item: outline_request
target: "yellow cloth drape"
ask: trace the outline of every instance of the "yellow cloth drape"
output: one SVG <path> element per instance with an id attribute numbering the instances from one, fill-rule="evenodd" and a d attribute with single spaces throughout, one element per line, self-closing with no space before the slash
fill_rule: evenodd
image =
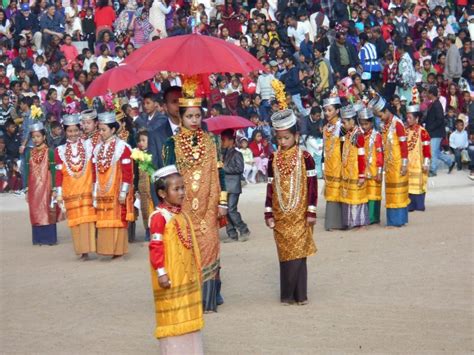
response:
<path id="1" fill-rule="evenodd" d="M 155 332 L 156 338 L 162 338 L 182 335 L 202 329 L 204 325 L 201 286 L 201 270 L 199 246 L 189 218 L 184 213 L 175 214 L 167 221 L 163 237 L 163 242 L 165 250 L 165 267 L 172 286 L 168 289 L 164 289 L 159 286 L 157 272 L 150 266 L 155 305 L 157 326 Z M 189 229 L 192 237 L 192 247 L 188 250 L 179 239 L 178 232 L 176 225 L 178 225 L 182 236 L 187 238 Z M 160 212 L 159 208 L 155 211 Z"/>
<path id="2" fill-rule="evenodd" d="M 306 215 L 308 200 L 308 191 L 306 177 L 306 169 L 303 155 L 301 158 L 300 190 L 294 192 L 300 194 L 298 206 L 292 212 L 286 212 L 282 211 L 278 198 L 274 196 L 272 206 L 275 220 L 274 237 L 276 242 L 279 260 L 281 262 L 303 258 L 314 254 L 317 250 L 313 238 L 313 227 L 309 226 L 306 221 Z M 280 174 L 280 189 L 283 202 L 290 200 L 290 183 L 291 175 Z M 277 192 L 276 179 L 272 181 L 274 194 Z M 273 159 L 273 171 L 276 172 L 278 168 L 276 164 L 277 159 Z"/>
<path id="3" fill-rule="evenodd" d="M 364 137 L 365 139 L 365 152 L 367 165 L 366 166 L 366 191 L 368 200 L 374 201 L 378 201 L 382 200 L 382 182 L 377 182 L 375 179 L 378 173 L 375 140 L 375 132 L 372 136 L 372 134 Z"/>
<path id="4" fill-rule="evenodd" d="M 409 181 L 409 194 L 424 194 L 427 190 L 427 185 L 428 177 L 427 173 L 423 173 L 423 156 L 421 135 L 418 129 L 417 133 L 414 129 L 407 129 L 408 137 L 408 143 L 412 140 L 414 135 L 417 134 L 418 136 L 414 145 L 411 150 L 409 149 L 408 155 L 409 163 L 408 167 Z"/>
<path id="5" fill-rule="evenodd" d="M 338 134 L 336 135 L 327 132 L 327 127 L 325 127 L 324 144 L 324 171 L 325 187 L 324 194 L 326 201 L 335 202 L 340 202 L 341 174 L 342 165 L 341 162 L 341 140 Z"/>
<path id="6" fill-rule="evenodd" d="M 382 134 L 385 156 L 384 165 L 385 163 L 385 184 L 386 204 L 386 208 L 402 208 L 407 207 L 410 201 L 408 195 L 408 174 L 401 176 L 402 159 L 399 138 L 394 129 L 389 129 Z"/>
<path id="7" fill-rule="evenodd" d="M 348 204 L 355 205 L 366 203 L 368 202 L 366 191 L 366 183 L 359 187 L 357 184 L 358 182 L 358 147 L 350 141 L 353 139 L 346 138 L 343 144 L 342 171 L 341 194 L 341 202 Z"/>
<path id="8" fill-rule="evenodd" d="M 92 171 L 93 167 L 91 161 L 89 161 L 82 176 L 75 177 L 70 175 L 67 171 L 65 162 L 63 163 L 62 170 L 63 180 L 62 184 L 64 204 L 65 204 L 68 226 L 73 227 L 83 223 L 95 222 L 97 219 L 95 210 L 92 203 L 93 174 Z"/>

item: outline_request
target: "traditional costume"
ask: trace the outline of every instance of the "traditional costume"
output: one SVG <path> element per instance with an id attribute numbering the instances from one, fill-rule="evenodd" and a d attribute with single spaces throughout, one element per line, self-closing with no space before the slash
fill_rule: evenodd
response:
<path id="1" fill-rule="evenodd" d="M 57 230 L 56 225 L 58 214 L 58 210 L 52 195 L 55 190 L 55 175 L 54 150 L 50 149 L 45 144 L 44 147 L 34 147 L 27 154 L 26 159 L 25 178 L 27 191 L 30 220 L 32 227 L 32 239 L 33 245 L 40 245 L 44 244 L 53 245 L 57 243 Z M 44 130 L 43 124 L 39 122 L 30 125 L 29 129 L 30 133 Z"/>
<path id="2" fill-rule="evenodd" d="M 431 157 L 430 137 L 426 129 L 418 124 L 414 124 L 413 126 L 407 126 L 408 146 L 408 159 L 409 163 L 408 167 L 409 183 L 409 193 L 410 203 L 408 207 L 409 211 L 425 211 L 425 197 L 427 189 L 428 173 Z M 412 105 L 407 107 L 407 113 L 411 113 L 416 115 L 420 113 L 420 109 L 418 105 Z M 424 167 L 426 172 L 422 171 Z"/>
<path id="3" fill-rule="evenodd" d="M 382 138 L 379 132 L 374 129 L 376 128 L 372 128 L 369 130 L 364 132 L 364 143 L 366 159 L 366 192 L 368 200 L 369 224 L 380 223 L 380 217 L 382 194 L 382 179 L 380 181 L 376 181 L 377 174 L 382 178 L 383 171 L 383 147 Z M 369 109 L 362 109 L 358 114 L 359 120 L 369 120 L 373 122 L 374 117 L 373 112 Z"/>
<path id="4" fill-rule="evenodd" d="M 220 287 L 219 271 L 220 267 L 220 250 L 218 206 L 227 206 L 227 194 L 225 190 L 225 178 L 222 162 L 218 153 L 218 143 L 216 138 L 205 132 L 200 128 L 194 131 L 181 127 L 179 133 L 168 139 L 163 148 L 163 159 L 164 165 L 176 165 L 185 182 L 186 194 L 182 209 L 189 215 L 194 226 L 202 260 L 203 298 L 204 312 L 217 312 L 217 297 Z M 201 98 L 179 98 L 179 107 L 201 107 Z"/>
<path id="5" fill-rule="evenodd" d="M 408 166 L 408 158 L 407 139 L 405 129 L 401 120 L 397 117 L 390 113 L 390 118 L 382 124 L 382 136 L 384 151 L 385 183 L 387 226 L 402 226 L 408 223 L 408 211 L 407 207 L 409 203 L 408 190 L 408 174 L 401 176 L 401 169 Z M 382 97 L 378 97 L 370 101 L 369 105 L 377 111 L 382 111 L 386 109 L 386 102 Z"/>
<path id="6" fill-rule="evenodd" d="M 93 197 L 97 213 L 97 221 L 96 226 L 98 231 L 97 246 L 97 253 L 101 255 L 118 256 L 125 255 L 128 251 L 128 240 L 127 233 L 128 221 L 134 221 L 133 198 L 133 170 L 131 156 L 131 149 L 126 143 L 118 138 L 114 135 L 105 142 L 101 142 L 94 148 L 93 159 L 95 174 Z M 116 122 L 115 114 L 107 112 L 99 115 L 99 123 L 108 124 Z M 120 204 L 119 197 L 125 197 L 125 204 Z"/>
<path id="7" fill-rule="evenodd" d="M 138 164 L 135 164 L 134 179 L 134 186 L 139 195 L 140 203 L 140 209 L 144 226 L 146 235 L 144 240 L 149 241 L 150 239 L 150 231 L 148 225 L 149 218 L 154 209 L 153 201 L 151 195 L 151 190 L 150 177 L 147 172 L 143 170 L 138 168 Z"/>
<path id="8" fill-rule="evenodd" d="M 341 173 L 342 169 L 341 158 L 341 122 L 339 117 L 335 117 L 332 121 L 327 123 L 323 129 L 324 141 L 324 176 L 325 182 L 324 195 L 326 200 L 325 227 L 326 230 L 337 229 L 342 229 L 342 209 L 340 192 L 341 184 Z M 331 97 L 323 101 L 323 107 L 331 105 L 335 106 L 341 104 L 339 97 Z"/>
<path id="9" fill-rule="evenodd" d="M 285 151 L 280 149 L 271 155 L 269 165 L 267 191 L 265 206 L 265 220 L 273 218 L 275 223 L 273 230 L 280 264 L 280 278 L 281 302 L 285 303 L 302 302 L 307 302 L 307 273 L 306 258 L 317 251 L 313 238 L 313 227 L 308 225 L 307 217 L 316 217 L 317 191 L 317 176 L 314 161 L 310 153 L 304 151 L 297 145 Z M 276 113 L 271 117 L 274 130 L 286 130 L 296 125 L 296 118 L 292 110 L 284 110 Z"/>
<path id="10" fill-rule="evenodd" d="M 152 282 L 156 313 L 156 325 L 155 335 L 160 341 L 161 353 L 166 354 L 203 354 L 201 335 L 200 330 L 204 327 L 201 287 L 201 265 L 199 248 L 190 217 L 177 206 L 172 206 L 161 203 L 150 216 L 149 224 L 151 239 L 149 246 Z M 166 166 L 156 172 L 153 176 L 153 181 L 178 173 L 175 166 Z M 166 289 L 160 287 L 158 278 L 166 274 L 170 281 L 171 287 Z"/>
<path id="11" fill-rule="evenodd" d="M 85 254 L 96 251 L 96 231 L 95 227 L 96 213 L 93 206 L 92 193 L 93 186 L 92 145 L 89 140 L 85 141 L 79 138 L 77 142 L 73 143 L 68 140 L 65 144 L 58 147 L 55 152 L 57 195 L 63 199 L 69 226 L 71 230 L 74 248 L 77 255 Z M 63 117 L 63 126 L 80 125 L 80 115 L 69 115 Z"/>
<path id="12" fill-rule="evenodd" d="M 342 219 L 344 228 L 352 228 L 367 225 L 369 222 L 369 216 L 367 203 L 368 201 L 366 190 L 365 172 L 366 168 L 365 149 L 365 145 L 364 136 L 362 130 L 357 125 L 350 131 L 346 132 L 343 143 L 342 162 L 341 185 Z M 352 119 L 357 120 L 357 113 L 352 105 L 342 107 L 341 112 L 342 119 Z M 359 180 L 363 180 L 363 184 L 359 186 Z"/>
<path id="13" fill-rule="evenodd" d="M 101 139 L 100 136 L 98 128 L 91 133 L 89 134 L 83 134 L 82 140 L 89 140 L 93 148 L 94 149 Z M 81 114 L 81 121 L 90 120 L 97 120 L 97 111 L 92 109 L 87 109 L 89 110 L 82 111 Z"/>

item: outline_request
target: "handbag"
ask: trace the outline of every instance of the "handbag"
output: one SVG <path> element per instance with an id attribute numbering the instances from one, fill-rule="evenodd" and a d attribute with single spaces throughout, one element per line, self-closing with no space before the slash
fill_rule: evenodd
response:
<path id="1" fill-rule="evenodd" d="M 464 163 L 469 163 L 471 160 L 469 156 L 469 154 L 467 150 L 465 149 L 464 148 L 461 152 L 461 162 Z"/>

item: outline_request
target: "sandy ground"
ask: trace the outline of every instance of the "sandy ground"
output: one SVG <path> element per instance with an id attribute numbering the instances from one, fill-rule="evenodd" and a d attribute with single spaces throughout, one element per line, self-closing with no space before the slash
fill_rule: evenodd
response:
<path id="1" fill-rule="evenodd" d="M 443 172 L 431 181 L 426 212 L 410 214 L 410 226 L 391 231 L 377 225 L 363 231 L 345 232 L 323 232 L 324 201 L 320 201 L 315 238 L 319 250 L 316 256 L 309 259 L 309 290 L 310 304 L 306 306 L 283 306 L 279 304 L 279 286 L 278 263 L 272 235 L 262 222 L 264 185 L 247 187 L 242 198 L 241 210 L 253 233 L 250 242 L 222 245 L 222 273 L 225 302 L 218 314 L 206 315 L 204 334 L 206 354 L 220 354 L 425 353 L 473 353 L 473 185 L 465 173 L 455 172 L 450 176 Z M 153 338 L 154 316 L 146 243 L 131 244 L 129 255 L 119 261 L 100 258 L 81 263 L 74 254 L 69 232 L 64 223 L 59 226 L 60 245 L 32 247 L 26 204 L 20 196 L 0 196 L 1 212 L 0 262 L 1 288 L 1 311 L 0 340 L 2 353 L 87 354 L 158 354 L 158 342 Z M 139 236 L 144 233 L 140 221 Z"/>

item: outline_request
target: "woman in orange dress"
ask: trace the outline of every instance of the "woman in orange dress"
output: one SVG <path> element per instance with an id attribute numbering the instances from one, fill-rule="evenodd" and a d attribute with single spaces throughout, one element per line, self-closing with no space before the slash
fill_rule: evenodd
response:
<path id="1" fill-rule="evenodd" d="M 122 140 L 116 136 L 119 126 L 114 112 L 106 112 L 98 115 L 99 121 L 99 130 L 101 137 L 101 142 L 94 148 L 93 161 L 95 172 L 94 176 L 93 203 L 96 209 L 97 217 L 96 227 L 98 231 L 97 240 L 97 254 L 116 257 L 120 257 L 128 252 L 128 235 L 127 230 L 128 222 L 134 220 L 133 194 L 133 170 L 130 147 Z"/>
<path id="2" fill-rule="evenodd" d="M 57 199 L 58 203 L 62 203 L 65 207 L 68 224 L 71 230 L 75 253 L 85 260 L 90 252 L 96 252 L 96 231 L 95 227 L 96 215 L 92 200 L 93 174 L 92 158 L 93 148 L 90 140 L 84 140 L 80 138 L 80 115 L 68 115 L 63 117 L 67 141 L 64 145 L 57 147 L 55 152 L 56 172 Z"/>

